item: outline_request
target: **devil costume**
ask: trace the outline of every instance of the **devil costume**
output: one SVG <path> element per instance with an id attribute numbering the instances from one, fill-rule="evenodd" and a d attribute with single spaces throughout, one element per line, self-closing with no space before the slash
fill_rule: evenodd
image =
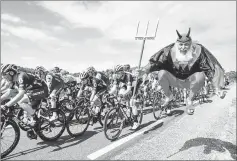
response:
<path id="1" fill-rule="evenodd" d="M 187 54 L 182 54 L 178 52 L 177 47 L 175 43 L 173 43 L 165 47 L 153 55 L 150 59 L 148 64 L 144 68 L 147 74 L 154 71 L 159 71 L 158 76 L 159 82 L 167 98 L 172 98 L 172 92 L 170 91 L 170 87 L 186 88 L 190 90 L 189 99 L 188 97 L 189 102 L 193 100 L 194 96 L 201 90 L 205 83 L 205 79 L 208 78 L 208 80 L 212 81 L 214 88 L 218 90 L 220 89 L 221 84 L 223 84 L 222 77 L 224 74 L 224 70 L 220 64 L 214 56 L 202 45 L 197 43 L 193 43 L 190 36 L 190 28 L 187 34 L 181 34 L 176 30 L 178 37 L 177 42 L 185 43 L 188 42 L 192 43 L 190 48 L 186 53 Z"/>
<path id="2" fill-rule="evenodd" d="M 214 76 L 216 70 L 215 67 L 218 66 L 221 70 L 225 71 L 217 60 L 203 45 L 196 43 L 192 43 L 192 58 L 187 62 L 181 62 L 176 59 L 175 47 L 175 43 L 173 43 L 165 47 L 153 55 L 150 59 L 148 64 L 145 68 L 146 72 L 149 73 L 154 71 L 165 70 L 169 71 L 172 74 L 179 79 L 183 79 L 182 80 L 186 79 L 193 74 L 197 72 L 204 72 L 208 79 L 211 80 Z M 191 41 L 190 32 L 190 28 L 189 31 L 187 35 L 180 35 L 178 31 L 176 29 L 178 36 L 178 37 L 177 41 L 182 42 Z"/>

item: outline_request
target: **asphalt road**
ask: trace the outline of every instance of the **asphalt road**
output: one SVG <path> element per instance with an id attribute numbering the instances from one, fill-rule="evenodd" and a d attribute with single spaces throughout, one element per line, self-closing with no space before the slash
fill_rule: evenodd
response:
<path id="1" fill-rule="evenodd" d="M 40 138 L 33 140 L 28 139 L 25 132 L 21 130 L 21 137 L 19 143 L 14 151 L 5 158 L 11 160 L 87 160 L 92 159 L 111 160 L 136 160 L 134 159 L 143 160 L 166 160 L 193 159 L 197 160 L 202 159 L 235 159 L 236 155 L 236 85 L 234 84 L 228 91 L 226 98 L 222 100 L 216 97 L 216 96 L 211 99 L 213 102 L 204 104 L 197 106 L 194 115 L 190 116 L 184 112 L 184 107 L 174 108 L 172 111 L 172 116 L 164 116 L 162 120 L 156 121 L 153 116 L 151 107 L 146 107 L 144 110 L 144 116 L 142 124 L 139 130 L 135 132 L 127 128 L 123 132 L 118 140 L 113 142 L 110 141 L 105 138 L 103 130 L 99 124 L 99 123 L 89 127 L 85 134 L 81 137 L 75 138 L 70 137 L 66 130 L 58 141 L 51 143 L 42 141 Z"/>

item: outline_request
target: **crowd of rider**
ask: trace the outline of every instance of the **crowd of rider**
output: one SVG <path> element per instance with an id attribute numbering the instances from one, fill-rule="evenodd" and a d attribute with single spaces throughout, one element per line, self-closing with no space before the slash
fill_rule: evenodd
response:
<path id="1" fill-rule="evenodd" d="M 67 84 L 72 84 L 78 88 L 77 98 L 79 98 L 86 89 L 91 91 L 90 101 L 91 107 L 96 106 L 94 113 L 98 113 L 99 110 L 95 103 L 99 99 L 105 94 L 121 95 L 132 108 L 132 111 L 134 115 L 134 123 L 132 129 L 135 130 L 139 127 L 138 119 L 137 121 L 138 113 L 137 108 L 134 102 L 136 99 L 136 93 L 139 88 L 143 88 L 145 96 L 149 94 L 149 91 L 155 89 L 162 92 L 162 88 L 159 84 L 158 77 L 154 73 L 145 78 L 144 77 L 132 74 L 132 71 L 130 65 L 116 65 L 111 73 L 99 72 L 94 67 L 90 67 L 79 74 L 79 77 L 75 77 L 65 70 L 56 67 L 48 71 L 42 66 L 37 66 L 35 69 L 35 73 L 31 73 L 20 71 L 16 65 L 12 64 L 5 64 L 1 66 L 1 101 L 6 103 L 1 105 L 2 110 L 6 110 L 9 108 L 13 108 L 15 104 L 19 104 L 26 112 L 28 116 L 28 123 L 30 126 L 34 126 L 35 122 L 33 115 L 35 110 L 39 105 L 41 100 L 45 98 L 50 98 L 51 108 L 56 108 L 56 101 L 60 94 Z M 176 88 L 171 91 L 178 92 L 183 96 L 181 100 L 185 102 L 186 95 L 188 90 L 183 89 L 181 90 Z M 48 117 L 49 121 L 53 121 L 57 118 L 57 114 L 54 112 L 52 116 Z M 166 114 L 170 114 L 170 109 L 168 109 Z"/>

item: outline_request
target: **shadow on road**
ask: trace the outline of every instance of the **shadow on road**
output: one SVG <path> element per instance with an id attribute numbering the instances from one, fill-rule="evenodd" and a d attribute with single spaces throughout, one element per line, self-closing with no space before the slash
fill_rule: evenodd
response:
<path id="1" fill-rule="evenodd" d="M 153 112 L 153 108 L 151 107 L 146 108 L 148 107 L 145 108 L 147 109 L 143 109 L 143 115 L 146 115 Z"/>
<path id="2" fill-rule="evenodd" d="M 78 144 L 88 139 L 94 135 L 98 133 L 98 131 L 86 131 L 82 136 L 78 137 L 72 137 L 69 135 L 60 137 L 57 141 L 53 142 L 47 142 L 45 141 L 37 143 L 39 145 L 44 145 L 46 144 L 47 146 L 58 147 L 51 151 L 52 152 L 57 151 L 73 146 Z M 73 143 L 65 146 L 61 146 L 64 145 L 65 143 L 67 144 L 72 142 L 75 142 Z"/>
<path id="3" fill-rule="evenodd" d="M 43 145 L 45 146 L 41 146 L 39 147 L 33 148 L 26 150 L 16 153 L 9 155 L 6 157 L 0 160 L 8 160 L 12 158 L 18 157 L 22 155 L 26 155 L 26 154 L 34 152 L 48 147 L 48 145 Z"/>
<path id="4" fill-rule="evenodd" d="M 119 139 L 116 140 L 116 141 L 120 139 L 125 138 L 127 136 L 132 134 L 133 133 L 134 133 L 139 130 L 145 127 L 150 125 L 151 124 L 155 122 L 156 121 L 151 121 L 144 124 L 141 124 L 137 130 L 131 130 L 131 132 L 125 134 L 120 136 Z M 130 127 L 130 126 L 129 125 L 129 127 Z"/>
<path id="5" fill-rule="evenodd" d="M 172 110 L 170 114 L 168 115 L 177 117 L 183 114 L 184 112 L 184 110 Z"/>
<path id="6" fill-rule="evenodd" d="M 44 141 L 40 142 L 39 142 L 36 144 L 40 146 L 39 147 L 33 148 L 16 153 L 9 155 L 3 159 L 1 160 L 7 160 L 13 158 L 19 157 L 19 156 L 35 152 L 36 151 L 47 148 L 51 146 L 52 147 L 57 147 L 50 152 L 52 152 L 61 150 L 78 144 L 88 139 L 94 135 L 100 132 L 101 131 L 86 131 L 83 136 L 78 137 L 74 137 L 74 138 L 69 135 L 60 137 L 57 141 L 51 142 Z M 66 143 L 72 143 L 70 142 L 75 142 L 73 143 L 62 147 L 61 145 L 65 144 Z"/>
<path id="7" fill-rule="evenodd" d="M 164 123 L 162 122 L 152 128 L 144 132 L 144 134 L 147 134 L 151 131 L 153 131 L 163 126 Z"/>
<path id="8" fill-rule="evenodd" d="M 230 153 L 232 158 L 235 160 L 237 159 L 236 155 L 237 151 L 237 146 L 229 142 L 223 141 L 219 139 L 211 138 L 206 138 L 200 137 L 198 138 L 197 138 L 186 141 L 180 150 L 174 154 L 173 154 L 170 156 L 168 158 L 180 152 L 184 151 L 193 147 L 202 146 L 204 146 L 204 150 L 203 153 L 206 154 L 210 154 L 212 150 L 214 150 L 222 153 L 226 151 L 227 149 Z"/>

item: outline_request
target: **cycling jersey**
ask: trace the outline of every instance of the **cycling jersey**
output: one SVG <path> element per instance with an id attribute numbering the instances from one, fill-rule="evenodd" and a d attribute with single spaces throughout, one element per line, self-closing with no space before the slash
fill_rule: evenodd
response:
<path id="1" fill-rule="evenodd" d="M 25 90 L 25 91 L 41 88 L 46 86 L 47 88 L 47 86 L 44 81 L 40 79 L 36 76 L 32 74 L 23 72 L 20 72 L 17 77 L 17 82 L 16 80 L 15 84 L 19 89 L 20 90 Z"/>
<path id="2" fill-rule="evenodd" d="M 17 75 L 17 80 L 15 83 L 15 85 L 20 89 L 18 90 L 22 90 L 26 91 L 26 96 L 27 94 L 30 100 L 31 100 L 32 108 L 38 107 L 37 106 L 40 102 L 40 100 L 46 98 L 48 95 L 48 89 L 46 83 L 42 80 L 40 79 L 36 76 L 29 73 L 21 72 Z"/>
<path id="3" fill-rule="evenodd" d="M 55 92 L 53 93 L 58 94 L 63 87 L 64 86 L 64 82 L 59 75 L 51 73 L 48 73 L 46 76 L 46 82 L 48 86 L 49 90 L 50 93 Z"/>
<path id="4" fill-rule="evenodd" d="M 132 74 L 128 73 L 124 73 L 122 74 L 118 77 L 117 78 L 113 78 L 114 80 L 113 81 L 118 85 L 120 84 L 118 83 L 123 83 L 122 87 L 125 87 L 126 89 L 126 85 L 129 83 L 131 83 L 132 86 L 133 80 Z"/>
<path id="5" fill-rule="evenodd" d="M 102 92 L 103 91 L 107 90 L 107 86 L 104 82 L 103 80 L 93 77 L 89 76 L 86 80 L 87 81 L 82 81 L 82 84 L 81 89 L 84 90 L 86 86 L 92 87 L 93 89 L 94 90 L 95 90 L 97 94 Z"/>
<path id="6" fill-rule="evenodd" d="M 97 80 L 98 79 L 102 79 L 100 80 L 104 81 L 105 85 L 109 86 L 110 84 L 110 80 L 105 74 L 101 72 L 97 72 L 96 75 Z"/>

